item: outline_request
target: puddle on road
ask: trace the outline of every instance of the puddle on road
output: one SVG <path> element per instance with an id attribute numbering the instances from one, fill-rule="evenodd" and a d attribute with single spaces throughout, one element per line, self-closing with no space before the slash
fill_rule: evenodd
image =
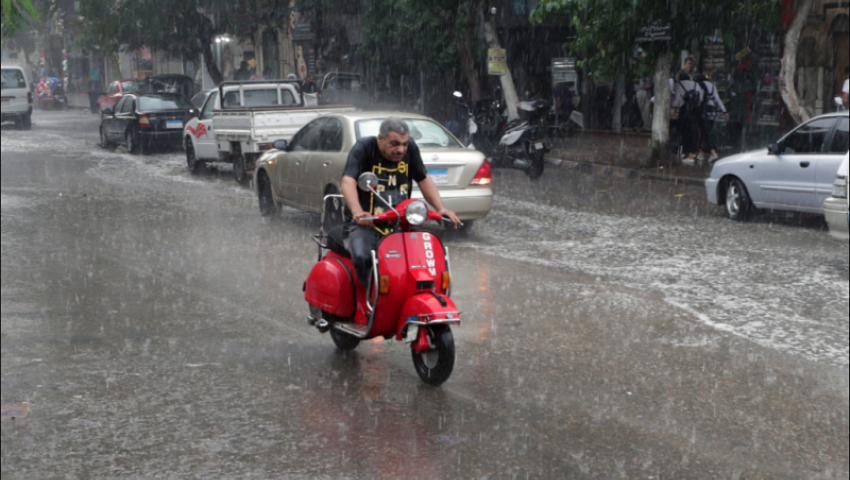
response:
<path id="1" fill-rule="evenodd" d="M 2 412 L 2 421 L 14 421 L 18 419 L 22 419 L 27 417 L 29 413 L 30 407 L 30 403 L 26 402 L 17 405 L 3 406 L 0 409 Z"/>

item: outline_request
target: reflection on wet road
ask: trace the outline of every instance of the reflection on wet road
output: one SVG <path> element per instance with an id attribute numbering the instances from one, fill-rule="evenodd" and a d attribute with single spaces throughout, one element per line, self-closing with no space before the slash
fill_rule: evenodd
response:
<path id="1" fill-rule="evenodd" d="M 413 370 L 409 351 L 392 342 L 369 342 L 347 355 L 336 352 L 330 339 L 308 328 L 301 286 L 317 254 L 308 236 L 318 228 L 318 218 L 286 208 L 279 218 L 262 220 L 252 192 L 234 185 L 225 168 L 191 178 L 180 151 L 139 157 L 97 147 L 97 120 L 79 112 L 37 116 L 31 133 L 2 128 L 2 406 L 31 403 L 27 417 L 2 422 L 2 478 L 515 479 L 596 478 L 797 479 L 846 478 L 848 471 L 848 251 L 832 242 L 817 219 L 768 216 L 748 225 L 730 224 L 704 203 L 700 188 L 576 175 L 552 169 L 535 185 L 513 172 L 497 172 L 495 212 L 468 236 L 444 235 L 454 252 L 455 296 L 468 321 L 455 331 L 459 357 L 454 377 L 441 389 L 424 388 Z"/>

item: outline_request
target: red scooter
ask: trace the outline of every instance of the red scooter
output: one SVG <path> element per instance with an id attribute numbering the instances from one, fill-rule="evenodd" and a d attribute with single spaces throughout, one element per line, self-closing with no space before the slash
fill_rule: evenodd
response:
<path id="1" fill-rule="evenodd" d="M 309 323 L 323 333 L 329 332 L 339 350 L 348 351 L 356 349 L 361 341 L 382 337 L 388 340 L 392 338 L 410 345 L 415 369 L 424 383 L 435 386 L 443 384 L 452 374 L 456 356 L 451 326 L 460 326 L 460 313 L 451 298 L 451 270 L 448 250 L 435 234 L 418 230 L 427 221 L 444 222 L 442 215 L 430 210 L 421 200 L 408 200 L 370 219 L 376 224 L 396 224 L 398 231 L 383 238 L 376 251 L 372 252 L 372 277 L 367 288 L 360 285 L 350 256 L 343 245 L 343 227 L 337 227 L 326 234 L 322 231 L 312 238 L 319 244 L 319 262 L 312 270 L 304 287 L 305 297 L 310 306 Z M 377 191 L 378 177 L 371 173 L 364 173 L 357 186 L 363 191 Z"/>

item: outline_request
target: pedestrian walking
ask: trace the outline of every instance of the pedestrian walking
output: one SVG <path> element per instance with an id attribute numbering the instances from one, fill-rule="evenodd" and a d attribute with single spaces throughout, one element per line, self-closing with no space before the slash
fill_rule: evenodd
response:
<path id="1" fill-rule="evenodd" d="M 682 160 L 689 159 L 696 162 L 696 156 L 699 149 L 699 131 L 702 114 L 702 106 L 704 93 L 700 86 L 685 72 L 681 72 L 678 79 L 675 83 L 673 109 L 673 116 L 677 117 L 677 122 L 680 145 L 679 149 Z"/>
<path id="2" fill-rule="evenodd" d="M 653 105 L 652 101 L 653 95 L 653 85 L 652 81 L 648 79 L 645 79 L 639 83 L 640 86 L 635 95 L 642 122 L 642 130 L 647 132 L 652 130 L 652 111 Z"/>
<path id="3" fill-rule="evenodd" d="M 719 159 L 712 135 L 715 122 L 720 118 L 730 121 L 730 117 L 718 93 L 715 85 L 705 75 L 699 74 L 695 77 L 696 82 L 704 92 L 703 96 L 702 113 L 700 124 L 700 152 L 695 163 L 698 165 L 702 162 L 714 163 Z"/>

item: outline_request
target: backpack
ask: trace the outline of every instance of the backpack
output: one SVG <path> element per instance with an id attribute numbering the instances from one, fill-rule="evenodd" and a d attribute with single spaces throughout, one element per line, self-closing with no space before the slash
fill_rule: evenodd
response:
<path id="1" fill-rule="evenodd" d="M 719 117 L 718 105 L 716 103 L 714 96 L 715 91 L 713 89 L 710 93 L 704 81 L 699 83 L 706 94 L 702 105 L 702 115 L 705 120 L 712 121 L 716 121 Z"/>
<path id="2" fill-rule="evenodd" d="M 702 112 L 703 102 L 696 88 L 689 90 L 685 90 L 684 85 L 679 83 L 685 91 L 683 98 L 683 103 L 680 109 L 680 119 L 683 114 L 686 115 L 691 116 L 691 118 L 698 118 L 702 116 Z"/>

